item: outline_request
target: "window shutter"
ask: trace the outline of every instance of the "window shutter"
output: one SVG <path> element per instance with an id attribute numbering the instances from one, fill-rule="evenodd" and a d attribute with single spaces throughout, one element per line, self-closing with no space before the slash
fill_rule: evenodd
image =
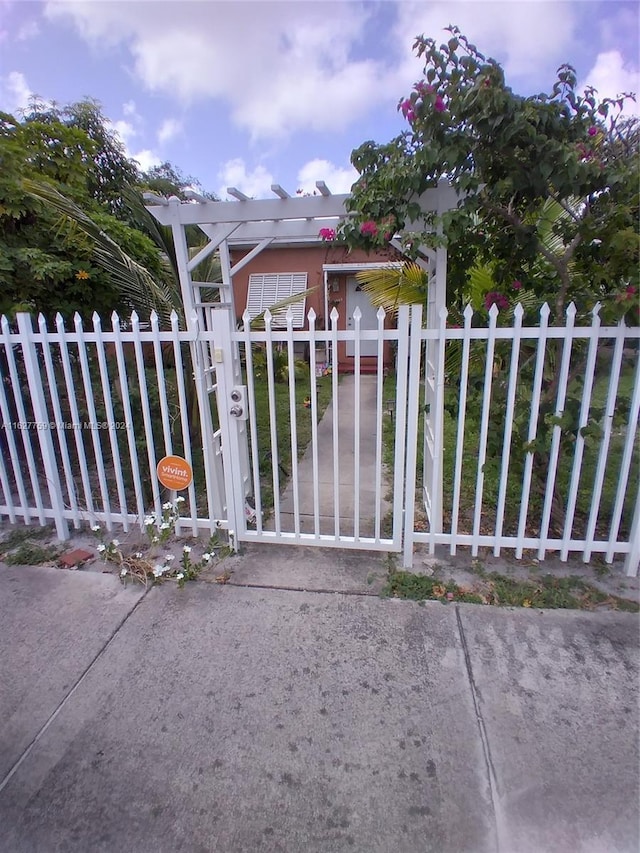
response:
<path id="1" fill-rule="evenodd" d="M 285 273 L 251 274 L 249 278 L 249 286 L 247 300 L 247 309 L 251 319 L 261 314 L 268 308 L 273 311 L 273 306 L 279 302 L 297 294 L 304 293 L 307 288 L 307 272 L 301 273 Z M 293 315 L 293 328 L 302 328 L 304 324 L 306 297 L 302 296 L 300 300 L 291 304 Z M 272 328 L 282 328 L 286 326 L 286 314 L 288 307 L 277 312 L 272 323 Z"/>

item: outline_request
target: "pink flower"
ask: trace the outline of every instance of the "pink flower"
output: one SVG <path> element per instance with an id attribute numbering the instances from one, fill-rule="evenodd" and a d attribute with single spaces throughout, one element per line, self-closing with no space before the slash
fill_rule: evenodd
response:
<path id="1" fill-rule="evenodd" d="M 636 288 L 635 287 L 630 285 L 626 287 L 626 299 L 629 300 L 633 299 L 636 292 Z"/>
<path id="2" fill-rule="evenodd" d="M 413 122 L 415 119 L 415 114 L 413 110 L 408 110 L 406 117 L 409 122 Z"/>
<path id="3" fill-rule="evenodd" d="M 360 226 L 360 231 L 362 235 L 375 237 L 378 232 L 378 227 L 376 223 L 372 220 L 364 221 Z"/>
<path id="4" fill-rule="evenodd" d="M 410 99 L 406 99 L 401 103 L 400 108 L 405 118 L 407 118 L 408 113 L 412 110 L 412 104 Z"/>
<path id="5" fill-rule="evenodd" d="M 441 95 L 437 95 L 434 102 L 434 110 L 437 112 L 443 112 L 447 109 L 444 101 Z"/>
<path id="6" fill-rule="evenodd" d="M 520 290 L 522 287 L 522 282 L 518 280 L 514 280 L 512 283 L 512 288 L 515 290 Z"/>
<path id="7" fill-rule="evenodd" d="M 506 310 L 509 306 L 509 301 L 506 295 L 499 292 L 489 292 L 485 297 L 485 302 L 484 300 L 485 308 L 488 310 L 495 304 L 499 310 Z"/>
<path id="8" fill-rule="evenodd" d="M 592 137 L 596 135 L 598 131 L 596 127 L 594 126 L 590 126 L 588 130 L 588 135 Z"/>
<path id="9" fill-rule="evenodd" d="M 424 81 L 419 81 L 414 84 L 414 89 L 419 95 L 424 97 L 424 95 L 431 94 L 434 92 L 434 87 L 428 84 Z"/>
<path id="10" fill-rule="evenodd" d="M 331 228 L 320 228 L 319 235 L 323 241 L 332 241 L 336 239 L 336 233 L 335 229 Z"/>

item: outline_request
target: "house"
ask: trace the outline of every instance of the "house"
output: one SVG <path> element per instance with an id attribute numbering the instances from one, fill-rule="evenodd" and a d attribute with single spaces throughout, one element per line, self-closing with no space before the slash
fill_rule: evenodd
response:
<path id="1" fill-rule="evenodd" d="M 356 272 L 402 263 L 402 256 L 391 247 L 371 253 L 360 250 L 349 251 L 345 246 L 324 242 L 319 238 L 267 247 L 238 271 L 233 280 L 235 310 L 239 320 L 247 307 L 252 318 L 277 303 L 297 293 L 313 290 L 293 306 L 294 328 L 308 329 L 307 313 L 312 307 L 316 314 L 316 329 L 325 329 L 331 312 L 335 307 L 339 312 L 338 330 L 352 328 L 354 309 L 359 306 L 362 314 L 361 330 L 378 328 L 377 310 L 372 304 L 356 278 Z M 377 368 L 377 344 L 373 341 L 361 341 L 361 372 L 374 372 Z M 338 372 L 348 373 L 354 370 L 354 342 L 338 342 Z M 248 254 L 252 247 L 231 245 L 231 263 L 235 264 Z M 391 364 L 393 355 L 389 343 L 385 341 L 383 358 L 386 366 Z M 386 326 L 393 322 L 393 318 L 386 318 Z"/>

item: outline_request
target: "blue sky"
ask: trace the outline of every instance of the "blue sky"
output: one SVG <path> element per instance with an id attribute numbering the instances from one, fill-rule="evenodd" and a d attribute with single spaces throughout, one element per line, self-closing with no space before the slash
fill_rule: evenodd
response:
<path id="1" fill-rule="evenodd" d="M 443 27 L 454 22 L 484 52 L 503 63 L 509 84 L 522 95 L 551 89 L 559 63 L 573 63 L 581 83 L 594 85 L 604 97 L 628 90 L 640 94 L 639 3 L 614 0 L 513 0 L 469 2 L 310 0 L 304 2 L 176 0 L 131 0 L 122 3 L 103 0 L 0 0 L 0 108 L 14 113 L 25 105 L 31 92 L 63 104 L 90 95 L 98 100 L 131 154 L 146 168 L 167 159 L 225 198 L 225 186 L 234 185 L 253 197 L 268 197 L 270 183 L 280 183 L 291 192 L 313 189 L 315 180 L 324 179 L 333 192 L 347 192 L 354 176 L 348 161 L 352 149 L 365 140 L 387 141 L 402 128 L 396 104 L 420 76 L 421 66 L 410 49 L 416 33 L 445 38 Z"/>

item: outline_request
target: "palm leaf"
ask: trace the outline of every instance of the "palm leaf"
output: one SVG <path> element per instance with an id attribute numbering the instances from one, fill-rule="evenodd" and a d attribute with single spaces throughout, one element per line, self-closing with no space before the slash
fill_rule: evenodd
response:
<path id="1" fill-rule="evenodd" d="M 386 312 L 396 314 L 400 305 L 424 303 L 427 295 L 428 279 L 426 272 L 415 263 L 406 263 L 400 268 L 391 266 L 377 269 L 366 270 L 356 273 L 356 278 L 362 285 L 362 289 L 369 297 L 374 307 L 382 307 Z"/>
<path id="2" fill-rule="evenodd" d="M 25 191 L 45 204 L 62 218 L 86 235 L 91 242 L 94 261 L 106 271 L 128 301 L 142 314 L 155 310 L 162 320 L 168 321 L 172 311 L 182 314 L 182 306 L 177 293 L 164 281 L 157 281 L 145 267 L 126 253 L 118 243 L 111 238 L 74 202 L 46 183 L 24 179 L 23 184 Z M 167 273 L 171 277 L 171 270 L 167 268 Z"/>
<path id="3" fill-rule="evenodd" d="M 250 324 L 252 329 L 265 329 L 265 314 L 268 309 L 273 316 L 279 315 L 280 318 L 283 313 L 289 306 L 297 303 L 317 291 L 319 286 L 314 286 L 284 299 L 270 306 L 251 320 Z"/>

